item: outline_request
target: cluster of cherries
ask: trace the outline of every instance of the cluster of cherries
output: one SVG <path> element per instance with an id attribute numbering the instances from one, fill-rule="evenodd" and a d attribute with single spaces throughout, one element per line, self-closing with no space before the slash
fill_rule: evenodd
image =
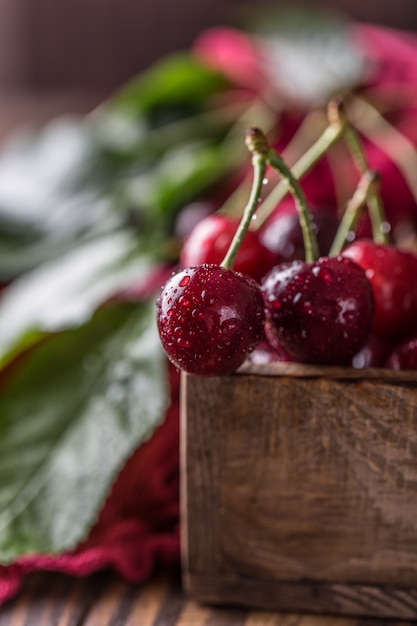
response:
<path id="1" fill-rule="evenodd" d="M 163 288 L 157 304 L 157 321 L 162 344 L 170 360 L 180 369 L 195 375 L 222 375 L 234 372 L 248 357 L 257 362 L 283 361 L 361 367 L 389 367 L 395 369 L 417 369 L 417 255 L 387 243 L 375 243 L 369 239 L 358 239 L 344 247 L 340 255 L 329 256 L 329 249 L 339 226 L 335 215 L 317 207 L 309 215 L 310 236 L 315 236 L 316 258 L 306 259 L 303 226 L 298 210 L 288 213 L 277 212 L 257 231 L 242 227 L 242 222 L 225 214 L 215 213 L 202 219 L 187 237 L 181 253 L 181 270 L 173 275 Z M 244 235 L 238 243 L 236 234 L 240 227 Z M 234 249 L 232 270 L 230 266 L 230 248 Z M 258 137 L 259 129 L 252 129 L 252 136 Z M 255 199 L 260 186 L 253 191 Z M 255 154 L 259 147 L 255 142 Z"/>

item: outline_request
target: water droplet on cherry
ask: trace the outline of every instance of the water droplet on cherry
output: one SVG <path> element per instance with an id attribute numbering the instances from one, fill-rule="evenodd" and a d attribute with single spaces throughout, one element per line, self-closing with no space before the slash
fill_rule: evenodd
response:
<path id="1" fill-rule="evenodd" d="M 368 338 L 373 317 L 374 303 L 371 285 L 364 272 L 356 263 L 346 264 L 342 257 L 320 259 L 315 263 L 304 263 L 299 261 L 279 265 L 266 276 L 261 285 L 266 305 L 266 323 L 265 330 L 267 338 L 274 348 L 283 350 L 293 360 L 311 363 L 345 364 L 357 353 Z"/>
<path id="2" fill-rule="evenodd" d="M 189 275 L 187 274 L 185 274 L 179 283 L 180 288 L 181 287 L 185 287 L 189 284 L 191 279 Z"/>
<path id="3" fill-rule="evenodd" d="M 157 303 L 157 321 L 162 344 L 170 360 L 178 367 L 192 374 L 199 375 L 219 375 L 231 373 L 236 370 L 255 347 L 263 334 L 264 324 L 264 304 L 259 285 L 251 278 L 216 265 L 202 265 L 182 271 L 171 277 L 163 289 Z M 171 299 L 170 315 L 164 314 L 169 299 Z"/>

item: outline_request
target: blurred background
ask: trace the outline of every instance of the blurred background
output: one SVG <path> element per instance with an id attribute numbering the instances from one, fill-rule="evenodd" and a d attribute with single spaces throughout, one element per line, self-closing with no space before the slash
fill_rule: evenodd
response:
<path id="1" fill-rule="evenodd" d="M 91 109 L 124 82 L 159 57 L 169 52 L 189 48 L 198 33 L 207 27 L 230 22 L 241 4 L 238 0 L 25 0 L 0 0 L 0 134 L 4 133 L 20 120 L 31 119 L 39 121 L 61 111 L 81 112 Z M 417 0 L 397 0 L 393 3 L 373 0 L 332 0 L 317 2 L 310 0 L 310 5 L 330 6 L 357 20 L 382 24 L 401 29 L 417 30 Z M 263 5 L 262 1 L 252 0 L 250 6 Z"/>

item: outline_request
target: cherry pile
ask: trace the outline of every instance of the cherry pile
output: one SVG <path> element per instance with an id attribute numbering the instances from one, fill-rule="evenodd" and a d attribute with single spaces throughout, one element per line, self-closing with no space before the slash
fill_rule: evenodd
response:
<path id="1" fill-rule="evenodd" d="M 277 155 L 270 149 L 259 130 L 255 129 L 246 141 L 252 153 L 256 175 L 250 201 L 240 221 L 218 212 L 205 216 L 186 236 L 180 257 L 180 267 L 163 288 L 157 304 L 157 321 L 162 344 L 169 358 L 178 368 L 195 375 L 222 375 L 234 372 L 248 358 L 255 362 L 287 361 L 359 367 L 386 367 L 396 369 L 417 369 L 417 255 L 386 242 L 377 242 L 357 236 L 353 243 L 346 243 L 341 251 L 331 256 L 331 249 L 340 225 L 334 209 L 316 207 L 310 214 L 301 188 Z M 267 162 L 287 176 L 298 210 L 279 210 L 257 230 L 249 230 L 249 223 L 255 211 L 261 182 Z"/>

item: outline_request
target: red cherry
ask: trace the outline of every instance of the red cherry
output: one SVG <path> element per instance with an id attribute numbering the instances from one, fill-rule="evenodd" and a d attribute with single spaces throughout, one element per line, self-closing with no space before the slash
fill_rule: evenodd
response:
<path id="1" fill-rule="evenodd" d="M 186 240 L 181 253 L 180 260 L 182 267 L 192 267 L 204 264 L 220 264 L 224 258 L 240 222 L 228 216 L 216 213 L 205 218 L 197 225 Z M 262 245 L 256 232 L 248 231 L 240 248 L 234 264 L 234 271 L 250 276 L 259 282 L 263 277 L 277 262 L 277 257 Z"/>
<path id="2" fill-rule="evenodd" d="M 259 236 L 261 243 L 279 258 L 286 260 L 305 259 L 305 254 L 303 237 L 298 214 L 293 202 L 280 206 L 271 216 L 261 228 Z M 312 206 L 311 211 L 311 219 L 318 243 L 320 255 L 324 256 L 328 254 L 338 228 L 339 222 L 336 212 L 328 208 Z"/>
<path id="3" fill-rule="evenodd" d="M 417 256 L 410 252 L 403 251 L 392 245 L 375 244 L 371 241 L 363 240 L 352 244 L 343 251 L 343 256 L 353 260 L 364 269 L 373 287 L 375 302 L 375 313 L 373 325 L 373 332 L 384 337 L 396 339 L 409 335 L 416 326 L 417 318 Z"/>
<path id="4" fill-rule="evenodd" d="M 250 362 L 257 364 L 266 364 L 274 362 L 286 362 L 292 360 L 284 352 L 281 348 L 279 350 L 274 348 L 269 342 L 267 338 L 263 338 L 257 345 L 254 350 L 250 353 L 249 358 Z"/>
<path id="5" fill-rule="evenodd" d="M 164 287 L 157 304 L 157 321 L 162 344 L 170 360 L 181 369 L 195 375 L 221 375 L 233 372 L 240 366 L 262 337 L 264 325 L 263 298 L 258 284 L 250 277 L 216 265 L 204 265 L 185 269 L 172 276 Z"/>
<path id="6" fill-rule="evenodd" d="M 359 352 L 352 358 L 352 366 L 357 369 L 369 368 L 372 367 L 381 368 L 385 367 L 386 360 L 393 348 L 393 344 L 385 339 L 375 334 L 371 334 L 368 340 Z"/>
<path id="7" fill-rule="evenodd" d="M 272 346 L 277 349 L 282 348 L 293 360 L 308 363 L 345 364 L 358 352 L 368 338 L 372 321 L 374 307 L 372 289 L 364 271 L 355 263 L 343 257 L 323 258 L 314 263 L 295 261 L 282 264 L 273 269 L 263 280 L 261 287 L 266 305 L 266 321 L 265 332 Z"/>
<path id="8" fill-rule="evenodd" d="M 405 341 L 392 351 L 386 363 L 386 368 L 397 370 L 417 370 L 417 335 L 414 335 Z"/>
<path id="9" fill-rule="evenodd" d="M 195 201 L 182 208 L 177 217 L 175 223 L 175 228 L 174 228 L 176 236 L 183 240 L 188 237 L 197 225 L 200 222 L 208 216 L 214 213 L 215 208 L 211 202 L 205 201 Z"/>

